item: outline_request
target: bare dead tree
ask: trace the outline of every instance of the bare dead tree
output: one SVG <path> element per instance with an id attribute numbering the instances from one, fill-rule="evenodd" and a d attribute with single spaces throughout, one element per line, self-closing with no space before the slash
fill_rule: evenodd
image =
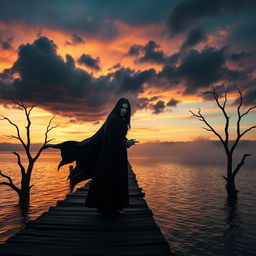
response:
<path id="1" fill-rule="evenodd" d="M 4 174 L 0 171 L 0 176 L 8 180 L 4 182 L 0 182 L 0 185 L 4 185 L 8 186 L 15 191 L 16 191 L 19 197 L 19 204 L 22 208 L 26 208 L 29 206 L 30 196 L 30 189 L 34 186 L 30 184 L 31 176 L 34 165 L 37 159 L 38 159 L 48 143 L 54 139 L 48 139 L 48 133 L 59 125 L 52 126 L 52 121 L 54 118 L 54 116 L 50 119 L 45 132 L 44 142 L 36 154 L 33 157 L 30 151 L 31 143 L 31 138 L 30 134 L 31 128 L 31 121 L 30 116 L 31 112 L 37 105 L 36 103 L 30 107 L 26 106 L 24 103 L 11 98 L 12 103 L 23 109 L 26 118 L 27 124 L 25 127 L 26 131 L 26 141 L 21 137 L 20 130 L 19 126 L 12 121 L 8 117 L 1 115 L 0 120 L 6 120 L 11 126 L 15 127 L 16 131 L 16 135 L 5 135 L 9 138 L 13 138 L 18 140 L 22 145 L 27 157 L 28 163 L 27 167 L 25 168 L 21 160 L 20 154 L 17 151 L 12 153 L 17 157 L 17 163 L 20 168 L 21 178 L 20 187 L 16 186 L 13 182 L 12 178 L 8 175 Z"/>
<path id="2" fill-rule="evenodd" d="M 248 114 L 252 110 L 256 108 L 256 106 L 249 107 L 244 113 L 241 113 L 241 108 L 243 104 L 243 98 L 242 91 L 238 88 L 236 88 L 238 92 L 239 96 L 239 101 L 237 109 L 236 135 L 234 142 L 230 140 L 229 132 L 230 122 L 230 117 L 226 111 L 227 95 L 228 92 L 227 89 L 224 95 L 224 100 L 221 105 L 219 97 L 215 89 L 212 85 L 212 90 L 202 93 L 212 95 L 218 107 L 221 111 L 225 119 L 224 136 L 221 136 L 214 128 L 206 119 L 202 114 L 200 107 L 197 113 L 192 112 L 194 111 L 189 110 L 193 117 L 196 117 L 206 125 L 206 127 L 201 127 L 206 130 L 213 133 L 217 136 L 224 148 L 226 154 L 227 160 L 227 175 L 222 177 L 226 180 L 226 189 L 228 196 L 228 202 L 235 202 L 237 199 L 237 193 L 239 192 L 236 188 L 235 182 L 235 178 L 238 173 L 241 169 L 244 164 L 247 157 L 252 154 L 245 153 L 240 161 L 234 169 L 233 166 L 233 154 L 241 138 L 247 133 L 252 130 L 256 128 L 256 125 L 248 128 L 241 132 L 241 122 L 242 118 Z"/>

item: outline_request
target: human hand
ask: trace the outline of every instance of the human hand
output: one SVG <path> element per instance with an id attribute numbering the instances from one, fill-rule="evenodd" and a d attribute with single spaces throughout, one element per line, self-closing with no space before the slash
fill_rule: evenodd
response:
<path id="1" fill-rule="evenodd" d="M 131 140 L 126 140 L 126 145 L 128 148 L 133 145 L 137 143 L 138 143 L 140 142 L 135 139 L 129 139 Z"/>

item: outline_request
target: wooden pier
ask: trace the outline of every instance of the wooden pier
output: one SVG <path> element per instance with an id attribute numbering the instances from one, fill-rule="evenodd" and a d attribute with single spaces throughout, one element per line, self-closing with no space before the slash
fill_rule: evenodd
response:
<path id="1" fill-rule="evenodd" d="M 129 171 L 129 189 L 130 207 L 124 209 L 125 215 L 115 216 L 113 217 L 100 215 L 94 208 L 88 208 L 84 207 L 85 197 L 89 186 L 88 182 L 84 187 L 77 189 L 73 194 L 68 194 L 65 200 L 57 202 L 56 206 L 52 207 L 46 212 L 33 221 L 29 221 L 25 227 L 12 237 L 7 240 L 4 244 L 0 245 L 0 255 L 16 256 L 23 256 L 27 255 L 36 256 L 51 256 L 49 255 L 60 256 L 70 255 L 77 256 L 161 256 L 172 256 L 168 244 L 152 216 L 152 212 L 148 207 L 141 188 L 138 187 L 137 180 L 131 168 Z"/>

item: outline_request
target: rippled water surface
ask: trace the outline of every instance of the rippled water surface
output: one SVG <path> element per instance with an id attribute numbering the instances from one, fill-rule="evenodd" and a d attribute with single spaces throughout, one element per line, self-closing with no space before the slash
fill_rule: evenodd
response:
<path id="1" fill-rule="evenodd" d="M 226 198 L 223 175 L 225 170 L 225 166 L 203 166 L 178 164 L 164 159 L 159 160 L 131 157 L 130 162 L 137 177 L 140 186 L 146 194 L 146 199 L 150 208 L 153 210 L 155 218 L 176 256 L 198 256 L 202 255 L 221 256 L 251 256 L 256 255 L 256 247 L 255 243 L 256 237 L 256 169 L 244 168 L 237 178 L 237 185 L 240 191 L 239 198 L 236 208 L 232 209 L 225 204 Z M 51 206 L 55 205 L 57 200 L 62 200 L 69 191 L 69 186 L 66 180 L 68 173 L 68 166 L 57 173 L 56 167 L 60 159 L 57 152 L 43 153 L 34 170 L 32 180 L 31 208 L 27 219 L 34 219 Z M 0 243 L 24 226 L 25 219 L 21 216 L 17 203 L 17 197 L 15 193 L 6 187 L 0 185 Z M 0 153 L 0 169 L 9 175 L 16 177 L 15 182 L 20 178 L 15 157 L 8 153 Z"/>
<path id="2" fill-rule="evenodd" d="M 60 160 L 60 156 L 58 152 L 44 152 L 40 157 L 36 163 L 32 175 L 31 184 L 35 185 L 31 190 L 31 198 L 30 207 L 28 215 L 24 218 L 21 213 L 19 207 L 17 206 L 18 198 L 17 193 L 6 186 L 0 186 L 0 243 L 5 241 L 10 236 L 23 227 L 27 220 L 32 220 L 39 216 L 51 206 L 54 206 L 58 200 L 63 200 L 69 191 L 69 183 L 67 182 L 67 178 L 69 171 L 69 166 L 62 167 L 61 171 L 57 172 L 57 166 Z M 0 170 L 4 173 L 14 178 L 14 184 L 19 185 L 20 177 L 20 173 L 15 156 L 8 152 L 0 152 Z M 22 160 L 25 161 L 25 156 L 21 153 Z M 4 180 L 1 176 L 1 181 L 5 181 Z"/>
<path id="3" fill-rule="evenodd" d="M 202 166 L 192 166 L 170 163 L 166 160 L 156 161 L 145 159 L 137 159 L 133 158 L 131 162 L 140 185 L 146 194 L 146 199 L 150 208 L 153 210 L 155 218 L 168 241 L 172 250 L 176 256 L 198 256 L 202 255 L 221 256 L 256 256 L 256 188 L 255 184 L 256 180 L 256 170 L 244 168 L 239 174 L 237 178 L 237 185 L 240 191 L 237 205 L 235 209 L 226 206 L 225 199 L 226 195 L 223 176 L 226 167 Z"/>

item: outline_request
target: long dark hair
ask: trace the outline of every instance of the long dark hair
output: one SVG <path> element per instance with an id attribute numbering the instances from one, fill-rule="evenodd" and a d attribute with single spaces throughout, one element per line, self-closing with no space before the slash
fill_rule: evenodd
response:
<path id="1" fill-rule="evenodd" d="M 109 115 L 110 116 L 111 114 L 115 114 L 120 117 L 121 117 L 120 113 L 122 104 L 125 103 L 128 105 L 128 110 L 125 116 L 124 115 L 124 120 L 126 124 L 128 129 L 130 129 L 131 125 L 130 126 L 131 110 L 131 106 L 129 100 L 125 98 L 120 98 L 117 102 L 113 109 Z"/>

